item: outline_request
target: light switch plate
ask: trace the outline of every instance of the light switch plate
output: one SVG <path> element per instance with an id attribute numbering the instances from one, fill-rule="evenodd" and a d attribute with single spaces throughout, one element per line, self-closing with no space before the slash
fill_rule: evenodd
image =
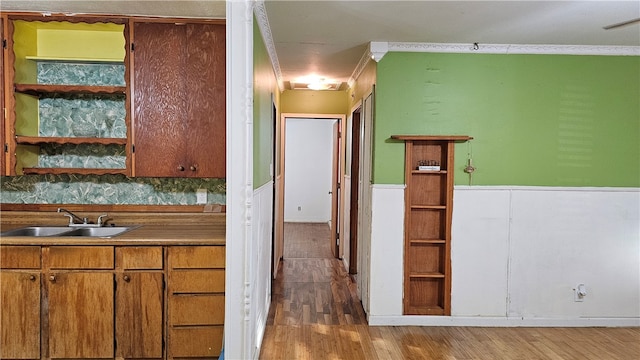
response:
<path id="1" fill-rule="evenodd" d="M 206 204 L 207 202 L 207 189 L 197 189 L 196 192 L 196 204 Z"/>

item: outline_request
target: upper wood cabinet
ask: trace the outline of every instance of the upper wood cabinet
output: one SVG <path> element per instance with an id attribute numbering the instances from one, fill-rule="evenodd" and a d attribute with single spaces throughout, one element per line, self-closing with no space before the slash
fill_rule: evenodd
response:
<path id="1" fill-rule="evenodd" d="M 104 174 L 108 173 L 129 175 L 129 119 L 126 99 L 128 72 L 126 64 L 128 37 L 128 19 L 114 17 L 53 15 L 45 17 L 35 15 L 7 14 L 6 19 L 4 69 L 6 97 L 5 141 L 8 153 L 6 171 L 7 175 L 72 173 L 81 174 Z"/>
<path id="2" fill-rule="evenodd" d="M 1 28 L 4 48 L 0 60 L 3 89 L 2 106 L 6 110 L 2 120 L 2 175 L 40 174 L 117 174 L 145 177 L 191 177 L 224 178 L 226 169 L 226 33 L 224 20 L 160 19 L 96 15 L 53 15 L 44 17 L 38 14 L 3 13 Z"/>
<path id="3" fill-rule="evenodd" d="M 133 120 L 134 134 L 133 175 L 148 177 L 193 177 L 224 178 L 226 167 L 225 159 L 226 139 L 226 103 L 225 84 L 226 80 L 225 23 L 192 23 L 134 22 L 131 59 L 133 72 Z"/>
<path id="4" fill-rule="evenodd" d="M 5 21 L 4 16 L 0 16 L 0 40 L 3 45 L 1 50 L 0 48 L 0 86 L 2 90 L 0 93 L 0 109 L 2 109 L 2 114 L 0 114 L 0 144 L 1 148 L 0 163 L 0 175 L 6 175 L 6 165 L 5 165 L 7 153 L 7 144 L 5 140 L 5 119 L 6 115 L 5 100 L 4 98 L 7 92 L 5 83 L 4 72 L 4 61 L 6 48 L 6 44 L 4 34 L 4 25 Z"/>

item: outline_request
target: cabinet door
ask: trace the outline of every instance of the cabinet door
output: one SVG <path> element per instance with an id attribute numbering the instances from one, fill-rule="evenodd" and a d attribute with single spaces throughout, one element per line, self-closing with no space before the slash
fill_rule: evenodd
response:
<path id="1" fill-rule="evenodd" d="M 0 312 L 0 359 L 31 359 L 40 358 L 40 272 L 22 272 L 0 271 L 0 303 L 2 308 Z"/>
<path id="2" fill-rule="evenodd" d="M 3 109 L 3 112 L 0 117 L 0 144 L 2 148 L 0 159 L 0 175 L 7 175 L 5 166 L 7 153 L 5 151 L 5 115 L 4 117 L 5 101 L 4 97 L 7 93 L 6 90 L 4 74 L 4 48 L 0 50 L 0 86 L 2 90 L 0 93 L 0 109 Z M 4 42 L 4 18 L 0 16 L 0 39 Z"/>
<path id="3" fill-rule="evenodd" d="M 49 353 L 50 358 L 114 358 L 114 276 L 112 272 L 53 272 L 47 276 L 49 301 L 48 312 L 49 337 L 48 335 Z"/>
<path id="4" fill-rule="evenodd" d="M 133 359 L 140 358 L 162 358 L 163 322 L 163 272 L 125 272 L 117 275 L 116 306 L 116 357 L 121 358 Z"/>
<path id="5" fill-rule="evenodd" d="M 209 24 L 191 24 L 186 26 L 186 41 L 185 86 L 189 95 L 186 99 L 186 110 L 189 126 L 183 140 L 187 146 L 186 150 L 189 176 L 201 177 L 224 178 L 226 173 L 225 161 L 226 145 L 226 95 L 225 26 Z M 192 165 L 196 170 L 192 170 Z"/>
<path id="6" fill-rule="evenodd" d="M 213 177 L 220 178 L 225 176 L 225 153 L 226 149 L 225 132 L 226 113 L 225 92 L 226 72 L 225 63 L 225 26 L 213 24 L 134 23 L 134 50 L 132 54 L 134 78 L 133 112 L 134 116 L 134 175 L 149 177 Z"/>

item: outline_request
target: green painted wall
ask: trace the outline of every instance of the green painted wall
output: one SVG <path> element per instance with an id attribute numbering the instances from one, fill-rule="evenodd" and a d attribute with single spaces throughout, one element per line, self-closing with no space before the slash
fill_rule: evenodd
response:
<path id="1" fill-rule="evenodd" d="M 271 95 L 274 94 L 276 105 L 277 106 L 279 100 L 277 84 L 270 60 L 256 21 L 254 21 L 253 30 L 253 35 L 254 39 L 253 46 L 254 87 L 253 106 L 253 179 L 254 189 L 258 188 L 271 180 L 270 167 L 273 160 L 273 122 L 272 118 L 273 106 Z"/>
<path id="2" fill-rule="evenodd" d="M 376 109 L 374 127 L 374 182 L 380 184 L 404 184 L 404 144 L 388 140 L 394 134 L 463 134 L 475 137 L 471 144 L 456 145 L 456 184 L 469 184 L 469 176 L 462 171 L 470 148 L 477 171 L 473 175 L 473 185 L 589 186 L 640 187 L 640 57 L 617 56 L 518 55 L 410 53 L 388 53 L 377 65 Z"/>
<path id="3" fill-rule="evenodd" d="M 300 113 L 323 114 L 347 114 L 350 110 L 349 101 L 350 97 L 346 91 L 331 91 L 327 90 L 323 91 L 305 90 L 286 90 L 281 94 L 282 113 Z"/>

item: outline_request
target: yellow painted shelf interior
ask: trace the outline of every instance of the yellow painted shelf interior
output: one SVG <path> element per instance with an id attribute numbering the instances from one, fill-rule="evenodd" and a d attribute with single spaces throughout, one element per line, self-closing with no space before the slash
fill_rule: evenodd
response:
<path id="1" fill-rule="evenodd" d="M 31 48 L 28 53 L 22 54 L 24 59 L 35 60 L 54 60 L 100 62 L 123 62 L 125 54 L 124 25 L 118 24 L 99 23 L 95 24 L 60 22 L 30 22 L 18 20 L 14 22 L 16 29 L 14 40 L 17 43 L 35 43 L 35 49 Z"/>
<path id="2" fill-rule="evenodd" d="M 55 21 L 50 22 L 15 20 L 14 25 L 15 83 L 37 83 L 37 75 L 36 60 L 86 62 L 124 62 L 125 52 L 124 25 L 107 23 L 75 23 Z M 38 98 L 23 94 L 16 94 L 16 134 L 30 136 L 37 136 L 39 123 Z M 38 146 L 18 145 L 16 151 L 18 155 L 17 172 L 21 175 L 23 167 L 32 167 L 37 164 L 38 154 Z"/>

